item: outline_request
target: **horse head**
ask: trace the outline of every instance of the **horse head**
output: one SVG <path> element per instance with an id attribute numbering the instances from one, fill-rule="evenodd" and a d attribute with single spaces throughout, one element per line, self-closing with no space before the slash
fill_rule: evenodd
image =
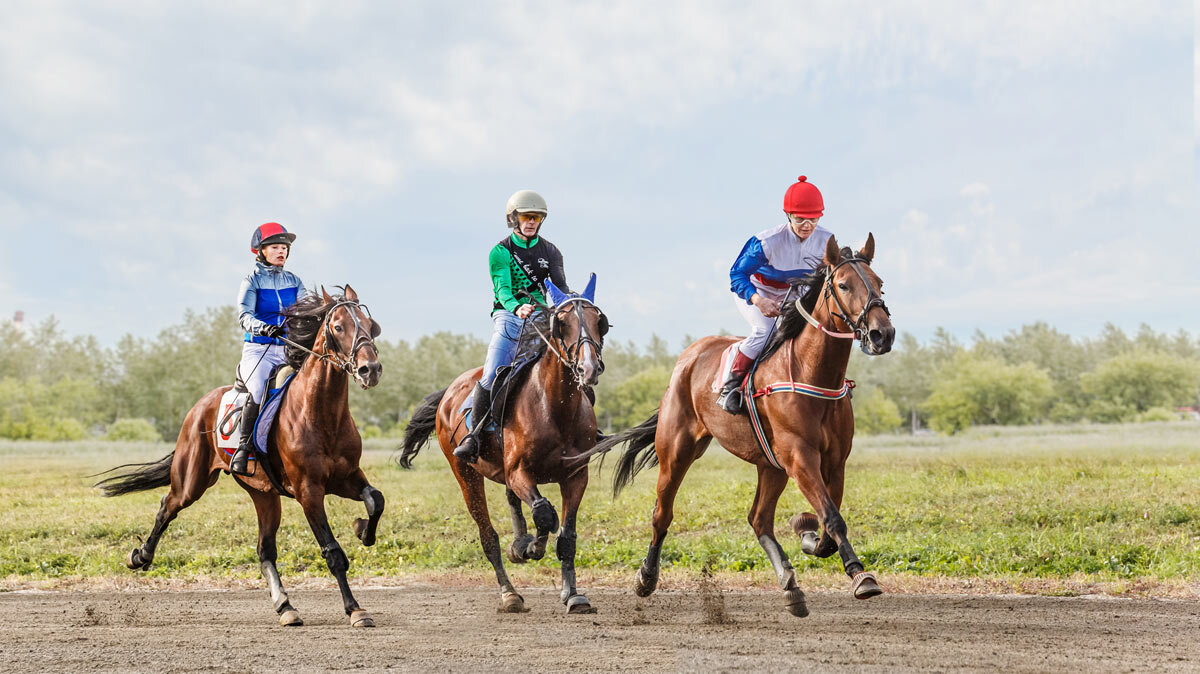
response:
<path id="1" fill-rule="evenodd" d="M 381 377 L 382 369 L 374 340 L 381 334 L 381 326 L 371 317 L 368 308 L 359 302 L 359 297 L 351 286 L 346 285 L 343 296 L 336 298 L 331 296 L 321 287 L 322 300 L 326 309 L 324 328 L 325 349 L 341 360 L 343 369 L 350 374 L 364 390 L 377 385 Z"/>
<path id="2" fill-rule="evenodd" d="M 551 338 L 559 342 L 566 364 L 570 367 L 581 384 L 594 387 L 604 369 L 602 357 L 603 340 L 609 329 L 608 319 L 595 302 L 596 275 L 592 273 L 583 294 L 568 294 L 562 291 L 548 278 L 544 282 L 551 309 Z"/>
<path id="3" fill-rule="evenodd" d="M 869 355 L 883 355 L 891 350 L 895 335 L 895 330 L 890 320 L 890 314 L 882 297 L 882 281 L 870 266 L 873 259 L 875 246 L 873 235 L 869 233 L 866 243 L 858 252 L 839 248 L 835 236 L 828 239 L 824 261 L 827 271 L 824 291 L 827 297 L 832 297 L 835 308 L 833 312 L 860 340 L 863 352 Z"/>

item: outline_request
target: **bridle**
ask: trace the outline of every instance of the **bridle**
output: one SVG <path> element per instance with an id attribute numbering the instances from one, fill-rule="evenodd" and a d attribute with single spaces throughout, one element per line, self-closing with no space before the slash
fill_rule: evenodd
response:
<path id="1" fill-rule="evenodd" d="M 836 332 L 829 330 L 804 309 L 801 299 L 797 299 L 794 305 L 801 315 L 812 325 L 820 329 L 831 337 L 864 340 L 869 332 L 865 324 L 867 314 L 875 307 L 879 307 L 890 317 L 890 311 L 883 299 L 866 277 L 862 269 L 865 264 L 869 269 L 869 261 L 853 252 L 840 262 L 826 269 L 823 294 L 823 300 L 829 313 L 840 318 L 853 332 Z M 855 319 L 850 318 L 849 313 L 835 288 L 834 275 L 839 268 L 848 265 L 857 273 L 868 293 L 868 298 L 863 308 Z M 836 305 L 836 310 L 830 309 L 828 305 L 831 297 Z"/>
<path id="2" fill-rule="evenodd" d="M 282 341 L 314 356 L 351 376 L 355 375 L 355 360 L 359 351 L 366 346 L 375 346 L 371 328 L 363 329 L 357 309 L 363 310 L 370 321 L 374 324 L 369 308 L 364 304 L 350 300 L 342 300 L 335 303 L 325 315 L 320 331 L 324 333 L 327 353 L 320 353 L 284 337 L 277 337 Z M 348 354 L 341 351 L 330 325 L 330 319 L 340 307 L 354 307 L 348 311 L 354 322 L 355 329 L 352 343 L 353 347 Z"/>
<path id="3" fill-rule="evenodd" d="M 603 333 L 608 330 L 602 328 L 599 341 L 591 334 L 582 314 L 585 305 L 593 307 L 599 312 L 601 324 L 607 326 L 608 321 L 602 310 L 587 298 L 580 296 L 571 296 L 552 308 L 547 305 L 542 305 L 550 314 L 550 336 L 545 335 L 532 321 L 528 323 L 555 355 L 561 363 L 569 369 L 575 377 L 577 385 L 582 388 L 584 385 L 582 368 L 579 364 L 581 349 L 584 344 L 590 344 L 595 351 L 598 363 L 598 374 L 603 373 L 605 367 L 602 356 L 602 345 Z M 569 305 L 573 305 L 572 309 L 576 315 L 579 326 L 578 336 L 574 344 L 567 346 L 564 340 L 559 336 L 558 323 L 558 313 Z M 562 346 L 561 351 L 553 345 L 551 337 L 557 339 Z"/>

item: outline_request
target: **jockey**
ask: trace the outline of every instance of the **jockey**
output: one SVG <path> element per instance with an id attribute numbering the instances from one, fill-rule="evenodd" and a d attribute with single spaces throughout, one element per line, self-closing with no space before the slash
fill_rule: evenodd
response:
<path id="1" fill-rule="evenodd" d="M 253 446 L 253 430 L 265 392 L 267 379 L 274 366 L 286 363 L 285 349 L 280 339 L 285 333 L 283 310 L 294 304 L 307 293 L 298 276 L 283 269 L 296 236 L 277 223 L 271 222 L 259 226 L 252 235 L 250 250 L 256 255 L 256 267 L 241 283 L 238 298 L 240 312 L 239 321 L 245 333 L 242 358 L 237 370 L 238 377 L 249 392 L 242 413 L 240 443 L 230 462 L 230 472 L 239 475 L 249 475 L 248 462 Z"/>
<path id="2" fill-rule="evenodd" d="M 474 389 L 471 417 L 474 426 L 453 453 L 459 459 L 472 463 L 477 460 L 479 452 L 479 437 L 490 403 L 491 391 L 498 369 L 513 362 L 523 322 L 535 313 L 536 305 L 517 299 L 516 294 L 524 290 L 537 301 L 546 304 L 542 283 L 547 277 L 564 292 L 569 292 L 564 272 L 562 256 L 557 247 L 539 235 L 540 228 L 548 213 L 546 202 L 537 192 L 522 189 L 511 196 L 506 204 L 506 222 L 513 232 L 492 248 L 488 261 L 494 296 L 492 310 L 493 332 L 488 349 L 481 379 Z"/>
<path id="3" fill-rule="evenodd" d="M 737 295 L 736 303 L 739 311 L 750 324 L 750 334 L 740 342 L 716 403 L 728 412 L 737 415 L 743 408 L 742 384 L 746 375 L 765 346 L 789 288 L 811 274 L 824 258 L 825 246 L 832 233 L 816 224 L 823 214 L 823 198 L 818 188 L 801 176 L 785 192 L 784 207 L 788 222 L 763 231 L 750 238 L 730 269 L 731 291 Z"/>

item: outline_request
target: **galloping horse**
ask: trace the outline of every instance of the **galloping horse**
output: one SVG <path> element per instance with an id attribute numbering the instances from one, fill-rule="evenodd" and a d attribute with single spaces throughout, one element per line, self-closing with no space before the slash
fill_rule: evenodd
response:
<path id="1" fill-rule="evenodd" d="M 549 351 L 530 370 L 527 381 L 505 402 L 494 404 L 501 417 L 494 420 L 500 431 L 488 435 L 476 464 L 460 463 L 452 453 L 467 431 L 464 403 L 483 373 L 480 367 L 463 373 L 446 389 L 429 394 L 414 413 L 406 429 L 400 463 L 406 469 L 435 429 L 442 449 L 461 487 L 468 510 L 478 527 L 481 544 L 501 588 L 501 611 L 525 612 L 524 601 L 510 581 L 504 569 L 498 535 L 492 525 L 485 496 L 483 477 L 505 485 L 515 534 L 506 556 L 516 564 L 543 558 L 549 534 L 558 529 L 556 548 L 562 571 L 561 599 L 571 613 L 595 613 L 587 598 L 575 588 L 576 513 L 588 483 L 587 458 L 596 441 L 596 417 L 584 387 L 593 386 L 604 369 L 601 352 L 609 321 L 593 302 L 596 278 L 593 273 L 583 295 L 565 295 L 547 279 L 548 298 L 554 303 L 526 323 L 516 359 L 541 339 Z M 563 517 L 561 530 L 556 510 L 538 490 L 538 485 L 553 482 L 561 486 Z M 528 533 L 521 502 L 530 506 L 537 536 Z M 497 381 L 495 398 L 505 398 Z"/>
<path id="2" fill-rule="evenodd" d="M 329 568 L 337 580 L 352 627 L 374 627 L 372 616 L 355 601 L 347 582 L 348 559 L 332 533 L 323 504 L 327 493 L 364 502 L 369 519 L 356 519 L 354 530 L 364 545 L 372 545 L 385 502 L 380 492 L 370 485 L 359 466 L 362 442 L 349 410 L 347 373 L 364 389 L 377 385 L 382 371 L 374 341 L 381 331 L 352 288 L 347 285 L 342 296 L 310 295 L 284 311 L 290 342 L 287 349 L 288 362 L 298 370 L 282 403 L 276 427 L 272 432 L 273 446 L 266 459 L 283 489 L 295 495 L 304 512 Z M 214 389 L 199 400 L 186 416 L 174 451 L 157 462 L 116 467 L 134 469 L 97 483 L 108 497 L 170 485 L 145 544 L 131 551 L 125 564 L 133 570 L 150 568 L 161 535 L 180 511 L 198 500 L 228 466 L 228 456 L 215 445 L 220 399 L 230 386 Z M 266 578 L 281 625 L 302 625 L 300 615 L 291 605 L 276 568 L 276 534 L 281 518 L 280 494 L 263 469 L 251 477 L 232 476 L 249 493 L 257 510 L 259 537 L 257 549 L 262 574 Z"/>
<path id="3" fill-rule="evenodd" d="M 746 402 L 767 444 L 763 449 L 750 421 L 741 415 L 732 416 L 716 405 L 712 387 L 721 365 L 722 353 L 738 340 L 727 337 L 705 337 L 682 352 L 657 413 L 644 423 L 598 443 L 593 451 L 598 454 L 627 443 L 613 480 L 615 493 L 631 482 L 637 472 L 649 465 L 658 464 L 657 503 L 652 516 L 653 538 L 637 576 L 635 590 L 638 596 L 647 597 L 657 588 L 661 547 L 673 517 L 674 500 L 685 473 L 715 437 L 728 452 L 758 467 L 758 486 L 748 520 L 778 577 L 790 613 L 803 618 L 808 612 L 804 595 L 796 583 L 793 567 L 774 535 L 774 517 L 778 499 L 791 477 L 816 511 L 792 519 L 805 553 L 823 557 L 839 552 L 857 598 L 864 599 L 882 593 L 873 576 L 865 571 L 848 541 L 846 525 L 839 511 L 843 494 L 845 462 L 851 450 L 854 422 L 845 374 L 853 338 L 858 338 L 867 355 L 888 353 L 895 335 L 881 293 L 882 283 L 869 266 L 874 254 L 874 241 L 871 235 L 857 255 L 829 238 L 822 266 L 812 276 L 817 280 L 796 304 L 786 303 L 774 337 L 761 358 L 756 372 L 762 382 L 781 382 L 765 387 L 769 395 L 747 391 Z M 815 533 L 819 518 L 823 531 L 819 541 Z"/>

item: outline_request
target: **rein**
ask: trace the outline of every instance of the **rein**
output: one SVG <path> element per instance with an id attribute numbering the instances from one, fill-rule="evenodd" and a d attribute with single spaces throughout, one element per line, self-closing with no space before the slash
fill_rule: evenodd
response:
<path id="1" fill-rule="evenodd" d="M 853 332 L 835 332 L 827 328 L 805 309 L 800 297 L 794 302 L 794 306 L 803 318 L 811 325 L 817 328 L 827 335 L 835 338 L 863 340 L 867 332 L 864 328 L 867 312 L 878 306 L 890 317 L 890 311 L 882 298 L 869 281 L 859 265 L 870 265 L 866 260 L 852 253 L 849 257 L 826 270 L 823 297 L 827 310 L 831 296 L 837 306 L 837 311 L 829 311 L 832 315 L 841 319 Z M 833 276 L 837 269 L 848 264 L 858 275 L 867 289 L 868 299 L 857 318 L 852 320 L 839 295 L 834 288 Z"/>
<path id="2" fill-rule="evenodd" d="M 334 304 L 325 315 L 319 330 L 325 334 L 327 346 L 331 344 L 332 353 L 319 353 L 301 344 L 281 336 L 276 338 L 289 345 L 306 352 L 349 375 L 354 377 L 354 360 L 359 350 L 365 346 L 373 343 L 369 330 L 363 331 L 357 311 L 348 311 L 354 321 L 355 327 L 353 342 L 354 346 L 348 355 L 343 355 L 337 347 L 337 342 L 333 335 L 328 322 L 338 308 L 345 306 L 351 306 L 362 309 L 370 316 L 370 311 L 366 306 L 356 301 L 343 300 Z"/>
<path id="3" fill-rule="evenodd" d="M 543 333 L 536 324 L 524 318 L 524 325 L 529 325 L 561 363 L 570 370 L 575 377 L 577 386 L 583 389 L 582 370 L 579 365 L 579 358 L 583 344 L 591 344 L 596 351 L 600 372 L 605 371 L 602 356 L 602 345 L 590 335 L 583 319 L 582 310 L 584 304 L 594 307 L 603 313 L 594 303 L 581 296 L 569 297 L 553 307 L 537 302 L 543 309 L 550 311 L 550 337 Z M 571 347 L 566 347 L 562 339 L 558 339 L 565 346 L 561 351 L 555 347 L 552 338 L 555 333 L 555 324 L 558 312 L 564 307 L 574 303 L 574 309 L 579 322 L 579 337 Z"/>

